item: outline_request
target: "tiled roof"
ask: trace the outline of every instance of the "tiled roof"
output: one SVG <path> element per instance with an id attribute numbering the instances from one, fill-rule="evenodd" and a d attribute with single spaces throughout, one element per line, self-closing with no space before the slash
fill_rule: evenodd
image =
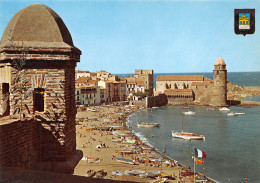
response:
<path id="1" fill-rule="evenodd" d="M 205 81 L 203 82 L 192 82 L 192 85 L 195 86 L 206 86 L 210 84 L 210 81 Z"/>
<path id="2" fill-rule="evenodd" d="M 85 83 L 87 84 L 94 84 L 98 83 L 98 80 L 89 80 L 89 81 Z"/>
<path id="3" fill-rule="evenodd" d="M 157 77 L 157 81 L 203 81 L 204 76 L 202 75 L 187 75 L 185 76 L 159 76 Z"/>
<path id="4" fill-rule="evenodd" d="M 85 83 L 91 78 L 89 77 L 79 77 L 76 81 L 76 83 Z"/>
<path id="5" fill-rule="evenodd" d="M 144 81 L 136 81 L 136 85 L 144 85 Z"/>
<path id="6" fill-rule="evenodd" d="M 208 81 L 213 82 L 213 80 L 208 78 L 204 77 L 204 81 Z"/>

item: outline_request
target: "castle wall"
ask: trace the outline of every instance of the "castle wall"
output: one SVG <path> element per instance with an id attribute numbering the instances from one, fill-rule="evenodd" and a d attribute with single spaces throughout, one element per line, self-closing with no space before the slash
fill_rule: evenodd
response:
<path id="1" fill-rule="evenodd" d="M 202 105 L 210 105 L 210 101 L 212 100 L 213 92 L 213 87 L 212 85 L 209 85 L 205 86 L 192 86 L 192 89 L 194 93 L 195 99 L 193 103 L 195 104 Z"/>
<path id="2" fill-rule="evenodd" d="M 22 121 L 11 119 L 8 117 L 2 117 L 0 123 L 0 162 L 0 167 L 14 167 L 24 169 L 30 169 L 34 167 L 38 159 L 39 154 L 38 127 L 38 123 L 34 120 L 28 120 Z"/>
<path id="3" fill-rule="evenodd" d="M 168 103 L 167 96 L 164 94 L 160 94 L 157 96 L 149 96 L 145 98 L 146 102 L 146 107 L 149 108 L 157 106 L 157 107 L 160 106 L 166 105 Z"/>
<path id="4" fill-rule="evenodd" d="M 182 105 L 186 104 L 184 105 L 188 104 L 191 104 L 193 102 L 193 98 L 191 97 L 185 98 L 184 96 L 183 98 L 179 97 L 167 97 L 168 101 L 168 104 L 177 105 L 179 105 L 184 104 Z"/>

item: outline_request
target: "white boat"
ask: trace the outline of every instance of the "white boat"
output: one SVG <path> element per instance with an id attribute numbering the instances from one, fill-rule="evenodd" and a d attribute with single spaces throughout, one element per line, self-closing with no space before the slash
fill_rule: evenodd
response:
<path id="1" fill-rule="evenodd" d="M 241 112 L 237 113 L 234 114 L 238 115 L 245 115 L 245 113 L 244 112 Z"/>
<path id="2" fill-rule="evenodd" d="M 176 138 L 179 138 L 187 140 L 205 140 L 205 136 L 193 133 L 187 132 L 172 132 L 172 136 Z"/>
<path id="3" fill-rule="evenodd" d="M 116 136 L 129 136 L 133 135 L 133 133 L 129 131 L 113 131 L 112 134 Z"/>
<path id="4" fill-rule="evenodd" d="M 229 113 L 228 112 L 227 116 L 236 116 L 237 114 L 233 112 Z"/>
<path id="5" fill-rule="evenodd" d="M 160 107 L 155 107 L 157 106 L 151 108 L 156 109 Z"/>
<path id="6" fill-rule="evenodd" d="M 187 140 L 205 140 L 205 136 L 202 135 L 189 132 L 183 132 L 183 121 L 182 116 L 183 112 L 181 112 L 181 117 L 182 131 L 180 132 L 176 132 L 172 131 L 172 137 L 177 138 L 179 138 Z"/>
<path id="7" fill-rule="evenodd" d="M 189 111 L 188 112 L 184 112 L 185 115 L 193 115 L 197 112 Z"/>
<path id="8" fill-rule="evenodd" d="M 218 109 L 221 111 L 230 111 L 230 109 L 226 107 L 223 107 Z"/>
<path id="9" fill-rule="evenodd" d="M 137 123 L 137 127 L 159 127 L 160 125 L 160 123 Z"/>

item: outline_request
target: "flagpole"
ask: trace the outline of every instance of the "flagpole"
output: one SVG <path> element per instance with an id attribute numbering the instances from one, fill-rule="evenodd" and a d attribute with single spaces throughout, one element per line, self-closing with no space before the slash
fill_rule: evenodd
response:
<path id="1" fill-rule="evenodd" d="M 194 183 L 196 182 L 195 179 L 195 154 L 194 157 Z"/>

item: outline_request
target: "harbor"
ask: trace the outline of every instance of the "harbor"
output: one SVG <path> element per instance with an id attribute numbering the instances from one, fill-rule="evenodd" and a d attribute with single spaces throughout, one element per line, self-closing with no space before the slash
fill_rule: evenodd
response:
<path id="1" fill-rule="evenodd" d="M 176 160 L 181 164 L 185 165 L 187 161 L 187 152 L 190 144 L 206 153 L 207 157 L 205 160 L 205 164 L 196 166 L 196 170 L 219 182 L 244 182 L 246 177 L 249 182 L 256 182 L 260 178 L 258 174 L 260 165 L 257 156 L 260 148 L 258 144 L 258 133 L 259 125 L 258 121 L 259 117 L 260 107 L 229 107 L 230 111 L 219 111 L 220 108 L 214 107 L 190 106 L 190 110 L 196 112 L 196 114 L 183 116 L 183 121 L 184 131 L 187 131 L 200 134 L 205 135 L 206 139 L 201 141 L 195 140 L 190 141 L 181 139 L 173 138 L 171 134 L 172 131 L 179 131 L 181 128 L 181 111 L 189 109 L 180 109 L 180 106 L 164 106 L 157 109 L 146 109 L 135 113 L 127 120 L 127 124 L 132 127 L 134 132 L 142 139 L 152 146 L 159 150 L 160 150 L 162 146 L 167 146 L 166 155 Z M 160 128 L 145 129 L 141 128 L 136 128 L 134 124 L 136 120 L 155 122 L 160 122 Z M 240 113 L 246 113 L 240 115 L 232 116 L 228 116 L 229 112 Z M 193 161 L 190 155 L 188 167 L 193 168 Z"/>

